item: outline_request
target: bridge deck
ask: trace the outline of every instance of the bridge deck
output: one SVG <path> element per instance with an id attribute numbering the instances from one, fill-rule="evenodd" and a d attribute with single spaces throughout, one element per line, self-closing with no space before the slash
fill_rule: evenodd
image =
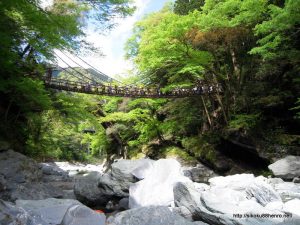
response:
<path id="1" fill-rule="evenodd" d="M 51 79 L 45 80 L 45 85 L 46 87 L 55 89 L 81 93 L 101 95 L 121 97 L 142 98 L 181 98 L 186 97 L 197 96 L 205 94 L 211 94 L 217 92 L 221 92 L 215 87 L 206 85 L 198 86 L 191 88 L 178 88 L 169 92 L 164 93 L 160 91 L 160 89 L 134 87 L 130 86 L 122 86 L 124 87 L 99 84 L 94 84 L 64 80 L 60 79 Z"/>

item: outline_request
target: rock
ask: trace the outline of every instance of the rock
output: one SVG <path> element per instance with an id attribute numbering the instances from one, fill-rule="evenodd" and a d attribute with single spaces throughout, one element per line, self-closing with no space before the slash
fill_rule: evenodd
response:
<path id="1" fill-rule="evenodd" d="M 83 205 L 74 205 L 69 207 L 65 215 L 61 224 L 59 225 L 105 225 L 106 218 L 104 214 L 97 213 L 92 210 L 89 208 Z"/>
<path id="2" fill-rule="evenodd" d="M 140 180 L 144 179 L 145 177 L 149 175 L 149 172 L 150 174 L 153 168 L 153 165 L 154 161 L 149 159 L 143 159 L 143 163 L 133 170 L 131 173 L 133 176 Z"/>
<path id="3" fill-rule="evenodd" d="M 118 180 L 113 177 L 109 174 L 105 174 L 101 176 L 98 181 L 98 188 L 104 196 L 105 194 L 109 198 L 114 196 L 119 198 L 128 197 L 129 187 L 133 183 L 127 180 Z"/>
<path id="4" fill-rule="evenodd" d="M 175 207 L 174 206 L 173 211 L 185 218 L 189 221 L 193 221 L 193 216 L 189 209 L 185 208 L 187 207 L 182 206 L 180 207 Z"/>
<path id="5" fill-rule="evenodd" d="M 11 150 L 0 152 L 0 189 L 3 189 L 0 193 L 0 198 L 9 201 L 14 201 L 17 199 L 42 199 L 52 197 L 62 197 L 63 195 L 62 191 L 54 187 L 50 184 L 46 184 L 42 183 L 42 172 L 40 169 L 38 164 L 33 160 L 19 153 L 13 151 Z"/>
<path id="6" fill-rule="evenodd" d="M 27 211 L 31 212 L 32 214 L 36 215 L 44 220 L 47 224 L 56 225 L 60 225 L 66 213 L 70 206 L 75 205 L 81 205 L 81 203 L 76 200 L 63 199 L 59 199 L 49 198 L 50 199 L 40 200 L 17 200 L 16 203 L 17 206 L 22 208 Z"/>
<path id="7" fill-rule="evenodd" d="M 116 216 L 108 218 L 107 224 L 110 225 L 205 225 L 205 223 L 199 222 L 191 222 L 185 219 L 174 212 L 171 211 L 168 207 L 162 206 L 151 206 L 147 207 L 136 208 L 118 213 Z"/>
<path id="8" fill-rule="evenodd" d="M 60 168 L 54 163 L 40 163 L 39 165 L 43 173 L 43 174 L 48 175 L 54 175 L 59 176 L 68 177 L 68 172 L 67 172 Z"/>
<path id="9" fill-rule="evenodd" d="M 181 211 L 178 213 L 188 219 L 198 220 L 201 219 L 201 217 L 197 214 L 202 212 L 200 210 L 197 206 L 201 204 L 200 201 L 200 197 L 201 195 L 199 191 L 195 188 L 194 184 L 189 182 L 187 183 L 177 182 L 173 189 L 174 193 L 174 198 L 175 206 L 177 206 L 179 211 Z"/>
<path id="10" fill-rule="evenodd" d="M 9 191 L 10 195 L 11 196 L 9 198 L 13 201 L 20 199 L 29 200 L 36 200 L 54 197 L 55 198 L 62 198 L 63 196 L 63 191 L 59 189 L 54 187 L 50 184 L 48 184 L 37 182 L 33 182 L 35 183 L 27 183 L 20 185 L 19 185 L 14 189 Z"/>
<path id="11" fill-rule="evenodd" d="M 98 182 L 100 179 L 102 175 L 98 172 L 91 172 L 85 176 L 75 177 L 74 184 L 74 193 L 77 199 L 81 202 L 89 206 L 93 206 L 106 204 L 108 202 L 109 198 L 106 197 L 108 196 L 103 196 L 103 195 L 102 191 L 98 188 Z"/>
<path id="12" fill-rule="evenodd" d="M 48 223 L 42 220 L 39 216 L 30 214 L 31 213 L 27 212 L 23 209 L 15 206 L 7 202 L 0 200 L 0 224 L 3 225 L 49 225 Z"/>
<path id="13" fill-rule="evenodd" d="M 295 198 L 300 198 L 300 184 L 291 182 L 281 182 L 283 183 L 278 183 L 272 184 L 273 187 L 276 192 L 280 195 L 283 202 L 285 202 Z"/>
<path id="14" fill-rule="evenodd" d="M 129 207 L 133 208 L 145 206 L 156 205 L 171 206 L 174 202 L 173 187 L 175 183 L 180 182 L 191 182 L 187 177 L 183 176 L 180 165 L 176 160 L 172 159 L 161 159 L 154 162 L 150 173 L 142 180 L 136 183 L 131 185 L 129 189 Z"/>
<path id="15" fill-rule="evenodd" d="M 279 177 L 285 180 L 291 180 L 296 177 L 299 177 L 300 175 L 300 156 L 294 156 L 290 155 L 286 157 L 282 159 L 281 159 L 270 165 L 268 167 L 273 173 L 276 177 Z"/>
<path id="16" fill-rule="evenodd" d="M 91 172 L 98 172 L 102 174 L 103 172 L 103 165 L 95 165 L 78 163 L 62 162 L 55 162 L 54 164 L 60 169 L 68 173 L 69 176 L 73 177 L 77 175 L 82 175 Z"/>
<path id="17" fill-rule="evenodd" d="M 295 215 L 299 217 L 300 217 L 300 199 L 294 199 L 292 200 L 291 200 L 287 202 L 283 205 L 283 211 L 288 213 L 292 213 L 294 217 L 294 215 Z M 300 220 L 299 221 L 300 223 Z"/>
<path id="18" fill-rule="evenodd" d="M 274 187 L 277 186 L 287 185 L 287 182 L 284 182 L 280 179 L 269 179 L 262 177 L 254 177 L 251 173 L 224 177 L 217 177 L 210 179 L 211 186 L 202 186 L 196 188 L 196 183 L 177 183 L 174 189 L 174 196 L 176 209 L 185 218 L 204 221 L 210 224 L 237 225 L 261 225 L 276 224 L 281 225 L 285 224 L 294 225 L 299 224 L 300 218 L 298 214 L 300 205 L 298 198 L 286 203 L 282 202 L 280 195 Z M 272 215 L 281 215 L 281 217 L 266 218 L 252 217 L 244 217 L 244 215 L 257 215 L 267 214 Z M 284 213 L 293 213 L 293 218 L 285 218 Z M 293 188 L 291 186 L 289 190 Z M 295 185 L 294 183 L 289 183 Z"/>
<path id="19" fill-rule="evenodd" d="M 7 181 L 17 183 L 33 182 L 38 181 L 42 178 L 42 173 L 37 163 L 33 160 L 19 153 L 15 152 L 12 150 L 7 150 L 9 151 L 0 152 L 0 174 L 4 176 Z"/>
<path id="20" fill-rule="evenodd" d="M 295 183 L 300 183 L 300 178 L 299 177 L 295 177 L 292 182 Z"/>
<path id="21" fill-rule="evenodd" d="M 211 186 L 216 186 L 220 187 L 225 188 L 229 187 L 234 190 L 244 190 L 253 182 L 254 178 L 255 178 L 253 174 L 235 174 L 237 175 L 225 176 L 227 177 L 222 176 L 216 177 L 209 179 L 209 182 Z"/>
<path id="22" fill-rule="evenodd" d="M 111 176 L 115 179 L 121 181 L 137 182 L 136 178 L 140 179 L 144 179 L 145 175 L 151 166 L 153 162 L 153 160 L 147 159 L 140 159 L 136 160 L 120 160 L 112 164 L 111 172 Z"/>
<path id="23" fill-rule="evenodd" d="M 121 210 L 125 210 L 129 209 L 129 198 L 124 198 L 120 200 L 118 204 L 118 209 Z"/>
<path id="24" fill-rule="evenodd" d="M 246 193 L 249 195 L 246 197 L 250 199 L 251 197 L 255 198 L 258 203 L 264 206 L 271 202 L 281 201 L 281 198 L 279 194 L 275 192 L 275 191 L 271 185 L 270 185 L 261 178 L 263 177 L 259 177 L 255 179 L 253 183 L 246 188 Z"/>
<path id="25" fill-rule="evenodd" d="M 141 178 L 143 177 L 147 170 L 147 166 L 151 164 L 152 160 L 146 159 L 141 159 L 139 160 L 120 160 L 112 164 L 112 168 L 110 172 L 103 174 L 96 172 L 91 172 L 87 175 L 81 177 L 77 176 L 75 179 L 74 191 L 76 198 L 82 202 L 90 206 L 105 206 L 109 200 L 119 200 L 122 198 L 129 196 L 129 186 L 138 180 L 133 174 Z"/>
<path id="26" fill-rule="evenodd" d="M 189 178 L 194 182 L 203 183 L 207 183 L 210 178 L 217 176 L 214 172 L 214 171 L 210 169 L 202 164 L 197 164 L 197 166 L 195 167 L 182 167 L 184 175 Z"/>

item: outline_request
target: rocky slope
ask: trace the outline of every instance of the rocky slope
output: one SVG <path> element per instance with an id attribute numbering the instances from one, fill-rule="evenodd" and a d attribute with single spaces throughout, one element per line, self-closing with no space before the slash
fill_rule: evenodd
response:
<path id="1" fill-rule="evenodd" d="M 42 225 L 127 225 L 171 225 L 204 224 L 265 225 L 269 224 L 288 225 L 295 225 L 300 223 L 300 185 L 297 181 L 300 173 L 299 158 L 292 156 L 268 166 L 278 178 L 268 178 L 261 176 L 256 177 L 252 174 L 239 174 L 223 177 L 216 174 L 208 168 L 200 164 L 195 167 L 183 168 L 176 160 L 170 159 L 152 160 L 148 159 L 136 160 L 120 160 L 114 163 L 109 171 L 104 174 L 102 166 L 72 164 L 64 162 L 58 163 L 45 163 L 39 164 L 23 155 L 10 150 L 1 150 L 0 155 L 0 224 Z M 88 206 L 103 210 L 105 214 L 87 207 Z"/>

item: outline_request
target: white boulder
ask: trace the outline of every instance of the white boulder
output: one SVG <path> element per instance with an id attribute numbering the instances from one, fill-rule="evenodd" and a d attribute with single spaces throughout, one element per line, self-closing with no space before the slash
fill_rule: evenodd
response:
<path id="1" fill-rule="evenodd" d="M 135 208 L 145 206 L 149 206 L 153 205 L 160 206 L 169 206 L 174 203 L 174 199 L 173 188 L 176 182 L 191 182 L 187 177 L 183 176 L 179 162 L 173 159 L 161 159 L 156 161 L 149 167 L 149 171 L 144 170 L 144 179 L 138 182 L 131 185 L 129 189 L 129 208 Z"/>

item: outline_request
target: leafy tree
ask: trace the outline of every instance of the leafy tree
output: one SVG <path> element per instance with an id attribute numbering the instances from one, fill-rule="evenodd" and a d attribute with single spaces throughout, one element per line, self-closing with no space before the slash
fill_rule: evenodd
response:
<path id="1" fill-rule="evenodd" d="M 174 13 L 181 15 L 186 15 L 190 12 L 194 10 L 200 10 L 200 8 L 204 5 L 205 1 L 203 0 L 176 0 L 174 4 Z"/>
<path id="2" fill-rule="evenodd" d="M 45 72 L 43 62 L 54 59 L 53 49 L 79 51 L 83 43 L 88 49 L 94 49 L 83 41 L 85 35 L 84 30 L 86 23 L 83 19 L 89 18 L 93 18 L 101 22 L 101 27 L 112 27 L 113 22 L 111 19 L 117 16 L 126 16 L 131 14 L 134 9 L 127 0 L 117 1 L 108 0 L 104 1 L 73 1 L 57 0 L 51 5 L 45 9 L 42 9 L 38 0 L 26 0 L 14 1 L 4 0 L 0 2 L 0 14 L 1 18 L 0 29 L 0 71 L 1 75 L 0 80 L 0 119 L 5 122 L 1 125 L 1 132 L 5 139 L 17 140 L 22 145 L 26 140 L 27 134 L 20 131 L 26 129 L 26 124 L 33 117 L 38 117 L 44 110 L 48 110 L 51 104 L 48 93 L 45 92 L 41 82 L 35 81 Z"/>

